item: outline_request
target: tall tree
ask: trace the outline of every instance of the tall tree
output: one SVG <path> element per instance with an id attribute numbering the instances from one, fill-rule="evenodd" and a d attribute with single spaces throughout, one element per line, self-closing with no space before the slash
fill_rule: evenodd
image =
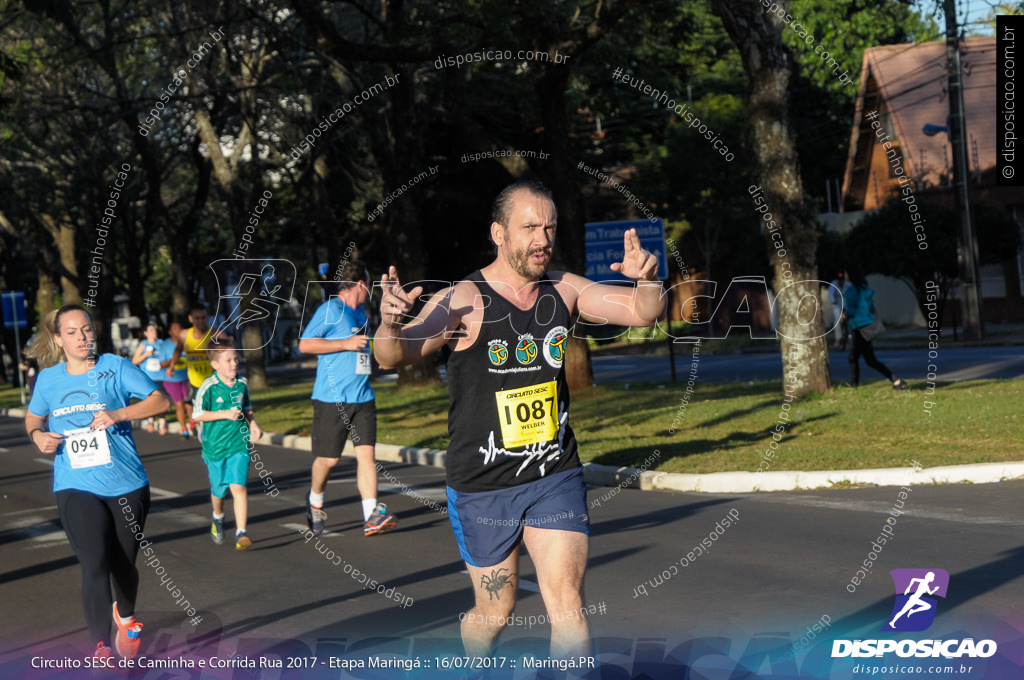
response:
<path id="1" fill-rule="evenodd" d="M 787 391 L 799 396 L 826 392 L 830 386 L 828 347 L 823 328 L 815 254 L 818 235 L 816 225 L 805 204 L 799 162 L 790 123 L 788 86 L 791 75 L 789 60 L 780 38 L 785 26 L 783 18 L 763 13 L 761 4 L 744 0 L 713 0 L 713 7 L 739 50 L 748 79 L 748 115 L 750 142 L 756 164 L 756 177 L 782 235 L 783 248 L 778 248 L 769 230 L 765 229 L 765 241 L 774 272 L 773 284 L 777 297 L 784 381 Z"/>
<path id="2" fill-rule="evenodd" d="M 959 239 L 959 214 L 954 210 L 929 198 L 926 193 L 918 198 L 919 209 L 928 222 L 928 248 L 922 251 L 908 226 L 907 205 L 894 197 L 879 209 L 864 216 L 844 237 L 844 251 L 848 258 L 859 263 L 867 274 L 880 274 L 900 279 L 913 291 L 923 316 L 927 318 L 928 310 L 925 306 L 931 283 L 939 288 L 937 312 L 941 320 L 948 294 L 959 283 L 960 271 L 957 259 Z M 975 202 L 971 205 L 972 219 L 978 226 L 979 262 L 982 266 L 1006 262 L 1008 253 L 1017 253 L 1020 245 L 1020 228 L 1012 216 L 1004 209 Z"/>
<path id="3" fill-rule="evenodd" d="M 408 280 L 466 263 L 451 256 L 452 249 L 471 250 L 474 264 L 490 251 L 479 220 L 486 220 L 486 211 L 478 205 L 465 209 L 473 194 L 494 195 L 506 182 L 529 173 L 544 179 L 553 190 L 559 214 L 558 251 L 561 265 L 583 274 L 583 201 L 577 164 L 582 142 L 574 120 L 579 88 L 573 81 L 575 64 L 604 41 L 641 2 L 635 0 L 590 4 L 586 8 L 553 5 L 539 0 L 510 4 L 493 1 L 426 5 L 386 2 L 371 14 L 346 11 L 342 3 L 315 3 L 308 0 L 292 0 L 293 7 L 328 59 L 340 87 L 350 90 L 353 73 L 367 82 L 402 73 L 400 82 L 387 90 L 387 105 L 379 105 L 373 118 L 360 108 L 364 128 L 372 139 L 373 159 L 385 195 L 441 158 L 451 167 L 462 153 L 496 148 L 543 149 L 549 158 L 487 164 L 489 170 L 467 175 L 457 200 L 464 224 L 453 229 L 446 218 L 441 242 L 422 238 L 439 201 L 456 200 L 440 188 L 423 183 L 390 204 L 382 219 L 394 251 L 390 254 L 409 271 Z M 573 390 L 591 385 L 592 379 L 586 345 L 581 342 L 569 355 L 582 361 L 567 363 L 567 376 Z M 484 48 L 507 50 L 514 57 L 467 64 L 463 68 L 437 67 L 441 56 L 472 54 Z M 519 57 L 520 51 L 538 55 L 532 60 Z M 435 251 L 443 262 L 428 259 Z M 376 197 L 366 202 L 373 207 L 380 199 Z"/>
<path id="4" fill-rule="evenodd" d="M 236 243 L 241 243 L 252 221 L 251 210 L 259 208 L 264 189 L 258 126 L 265 118 L 261 109 L 261 90 L 272 55 L 261 27 L 256 23 L 243 26 L 231 25 L 242 34 L 233 34 L 224 42 L 205 40 L 204 44 L 217 43 L 216 51 L 208 56 L 218 67 L 203 78 L 208 97 L 193 102 L 192 114 L 213 167 L 213 174 L 225 197 L 233 236 Z M 242 323 L 241 332 L 247 378 L 250 388 L 255 391 L 266 389 L 267 383 L 262 333 L 260 323 Z M 256 223 L 254 235 L 258 240 L 268 229 L 272 214 L 268 205 L 258 212 L 271 212 Z M 238 303 L 242 309 L 248 309 L 260 291 L 253 289 Z M 218 126 L 213 118 L 216 112 L 220 113 Z M 246 169 L 250 170 L 251 181 L 247 182 Z M 221 28 L 214 34 L 223 37 Z"/>

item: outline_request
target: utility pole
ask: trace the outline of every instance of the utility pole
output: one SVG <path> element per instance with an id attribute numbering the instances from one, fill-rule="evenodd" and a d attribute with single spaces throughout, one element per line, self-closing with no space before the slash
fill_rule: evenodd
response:
<path id="1" fill-rule="evenodd" d="M 958 255 L 960 272 L 960 283 L 964 333 L 965 340 L 980 340 L 983 336 L 983 325 L 981 311 L 980 283 L 978 279 L 978 253 L 970 214 L 967 175 L 967 159 L 963 111 L 962 78 L 955 0 L 944 0 L 946 23 L 946 42 L 950 111 L 949 137 L 953 153 L 953 179 L 956 209 L 960 217 L 960 229 Z"/>

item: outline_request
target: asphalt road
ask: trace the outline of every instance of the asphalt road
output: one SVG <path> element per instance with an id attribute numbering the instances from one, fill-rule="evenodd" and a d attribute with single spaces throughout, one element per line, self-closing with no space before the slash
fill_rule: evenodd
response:
<path id="1" fill-rule="evenodd" d="M 1015 379 L 1024 378 L 1024 346 L 1000 346 L 993 347 L 941 349 L 935 359 L 929 361 L 926 349 L 898 349 L 887 347 L 876 349 L 876 356 L 897 375 L 912 381 L 926 380 L 930 364 L 935 364 L 937 379 L 941 381 L 956 381 L 995 378 Z M 715 354 L 712 343 L 705 343 L 700 358 L 699 377 L 702 382 L 725 382 L 782 379 L 782 359 L 778 352 L 760 352 L 737 354 Z M 632 355 L 598 355 L 591 359 L 596 382 L 671 381 L 670 356 Z M 315 362 L 306 359 L 304 367 L 293 362 L 268 366 L 268 375 L 288 375 L 294 380 L 312 382 L 315 376 Z M 833 383 L 849 382 L 850 375 L 847 352 L 830 350 L 830 369 Z M 676 343 L 676 378 L 684 378 L 688 374 L 692 345 Z M 882 375 L 865 365 L 862 358 L 860 367 L 862 384 L 884 379 Z M 388 376 L 376 378 L 386 380 L 395 377 L 393 372 Z"/>
<path id="2" fill-rule="evenodd" d="M 924 380 L 929 372 L 929 364 L 935 364 L 937 379 L 941 381 L 957 381 L 990 378 L 1024 378 L 1024 348 L 1017 346 L 941 349 L 934 360 L 929 360 L 925 349 L 876 349 L 876 357 L 898 376 L 913 381 Z M 782 379 L 782 357 L 777 353 L 715 354 L 703 350 L 700 355 L 699 377 L 701 381 L 720 382 Z M 670 357 L 666 356 L 595 356 L 592 361 L 596 381 L 666 381 L 671 379 Z M 847 353 L 832 349 L 829 358 L 833 383 L 849 382 L 850 374 Z M 676 377 L 688 375 L 692 348 L 688 344 L 676 343 Z M 861 383 L 884 380 L 883 376 L 864 364 L 862 358 L 860 367 Z"/>
<path id="3" fill-rule="evenodd" d="M 926 677 L 1020 678 L 1024 640 L 1024 520 L 1021 515 L 1024 480 L 990 485 L 916 486 L 892 522 L 893 538 L 877 553 L 871 570 L 852 594 L 847 588 L 897 503 L 898 488 L 881 488 L 754 494 L 701 494 L 600 489 L 590 490 L 592 529 L 586 588 L 588 602 L 601 609 L 590 618 L 598 666 L 589 678 L 697 678 L 764 677 L 859 678 L 852 666 L 875 659 L 830 659 L 831 640 L 886 637 L 879 629 L 891 615 L 895 589 L 887 571 L 898 568 L 939 568 L 950 573 L 949 590 L 929 631 L 910 637 L 995 639 L 1000 650 L 993 658 L 966 660 L 984 671 Z M 383 485 L 381 496 L 401 521 L 396 532 L 369 538 L 362 536 L 353 460 L 344 459 L 327 490 L 328 532 L 317 542 L 303 540 L 303 499 L 307 490 L 309 453 L 268 446 L 256 447 L 280 494 L 271 498 L 251 472 L 250 532 L 256 543 L 245 553 L 209 540 L 209 504 L 205 470 L 196 443 L 139 432 L 137 438 L 153 487 L 153 508 L 144 532 L 160 565 L 142 563 L 138 616 L 144 623 L 142 655 L 149 659 L 221 660 L 235 654 L 254 663 L 314 663 L 314 668 L 139 669 L 119 671 L 122 678 L 316 678 L 467 677 L 466 670 L 440 672 L 435 666 L 459 656 L 459 615 L 471 605 L 469 585 L 447 518 L 424 502 L 444 500 L 442 469 L 388 463 L 396 483 Z M 64 670 L 31 669 L 32 658 L 81 659 L 89 644 L 79 601 L 80 570 L 58 523 L 48 461 L 28 443 L 20 420 L 0 417 L 0 603 L 0 678 L 89 677 Z M 489 677 L 534 678 L 524 667 L 535 657 L 545 657 L 549 625 L 528 620 L 544 614 L 531 562 L 523 558 L 518 616 L 526 617 L 504 632 L 496 655 L 507 665 Z M 331 669 L 332 659 L 413 658 L 432 668 L 410 672 Z M 407 606 L 365 589 L 345 569 L 345 562 L 399 593 Z M 816 622 L 824 621 L 827 628 L 796 651 L 797 663 L 778 657 Z M 203 619 L 195 627 L 175 601 L 185 597 Z M 692 560 L 686 555 L 714 532 L 710 550 Z M 181 595 L 170 594 L 160 578 L 173 580 Z M 754 652 L 776 647 L 770 663 Z M 424 497 L 422 502 L 401 491 L 404 485 Z"/>

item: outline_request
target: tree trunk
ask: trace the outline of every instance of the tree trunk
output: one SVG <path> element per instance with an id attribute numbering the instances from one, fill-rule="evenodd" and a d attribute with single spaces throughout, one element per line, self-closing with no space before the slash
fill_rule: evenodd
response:
<path id="1" fill-rule="evenodd" d="M 409 176 L 428 169 L 429 165 L 424 155 L 420 139 L 421 131 L 405 122 L 415 119 L 415 81 L 402 81 L 388 90 L 394 107 L 389 110 L 391 119 L 367 120 L 363 123 L 370 137 L 374 155 L 378 162 L 385 190 L 389 192 L 409 181 Z M 423 256 L 423 225 L 421 205 L 424 188 L 416 187 L 393 202 L 382 217 L 388 230 L 391 257 L 398 267 L 400 280 L 409 283 L 426 278 L 426 268 Z M 399 369 L 396 390 L 439 383 L 436 356 L 429 356 Z M 396 68 L 392 67 L 387 71 L 389 76 L 394 74 Z M 400 13 L 396 13 L 394 21 L 400 21 Z"/>
<path id="2" fill-rule="evenodd" d="M 815 258 L 817 230 L 804 202 L 797 152 L 788 114 L 788 86 L 791 70 L 780 38 L 784 25 L 781 19 L 763 14 L 761 4 L 738 0 L 713 0 L 713 7 L 739 51 L 748 77 L 748 115 L 751 145 L 757 168 L 757 176 L 769 208 L 781 230 L 783 246 L 773 241 L 767 230 L 765 237 L 774 273 L 773 287 L 777 295 L 784 381 L 787 392 L 801 396 L 829 391 L 830 381 L 827 340 L 824 335 Z"/>
<path id="3" fill-rule="evenodd" d="M 246 357 L 246 375 L 249 388 L 254 391 L 264 390 L 268 388 L 264 360 L 263 362 L 264 353 L 261 347 L 263 343 L 260 323 L 250 323 L 244 325 L 242 336 L 242 344 Z M 256 358 L 256 362 L 250 361 L 250 357 Z"/>
<path id="4" fill-rule="evenodd" d="M 172 289 L 172 304 L 168 324 L 176 320 L 183 324 L 183 327 L 188 327 L 187 316 L 189 312 L 190 298 L 189 277 L 188 272 L 182 262 L 184 254 L 179 254 L 172 251 L 170 255 L 171 259 Z"/>
<path id="5" fill-rule="evenodd" d="M 187 326 L 186 322 L 192 295 L 190 284 L 193 276 L 194 266 L 189 257 L 188 246 L 199 229 L 210 190 L 212 178 L 212 166 L 200 152 L 201 140 L 197 137 L 193 142 L 190 152 L 196 173 L 196 187 L 191 206 L 181 222 L 172 229 L 166 219 L 162 221 L 169 242 L 182 244 L 181 248 L 169 248 L 169 256 L 171 260 L 172 286 L 172 316 Z M 159 192 L 160 175 L 156 173 L 153 178 L 149 190 Z M 159 204 L 163 209 L 162 200 Z"/>
<path id="6" fill-rule="evenodd" d="M 123 248 L 127 261 L 138 265 L 126 267 L 124 272 L 130 315 L 138 317 L 144 328 L 151 316 L 151 311 L 147 307 L 145 297 L 145 283 L 147 276 L 152 270 L 152 233 L 144 227 L 136 229 L 134 206 L 123 205 L 121 219 L 124 226 Z M 117 251 L 112 247 L 112 255 Z"/>
<path id="7" fill-rule="evenodd" d="M 55 309 L 54 300 L 57 294 L 57 289 L 56 282 L 50 272 L 50 263 L 46 261 L 50 259 L 40 252 L 40 260 L 37 265 L 38 285 L 36 293 L 36 298 L 39 314 L 39 324 L 38 329 L 42 331 L 42 322 L 49 313 Z"/>
<path id="8" fill-rule="evenodd" d="M 536 86 L 544 129 L 542 147 L 550 150 L 551 156 L 545 169 L 545 178 L 553 194 L 558 214 L 558 240 L 556 254 L 564 263 L 565 269 L 583 276 L 586 271 L 584 244 L 585 226 L 584 204 L 570 142 L 571 134 L 565 97 L 571 72 L 565 64 L 546 68 Z M 591 387 L 594 383 L 590 351 L 585 338 L 580 338 L 571 333 L 564 368 L 568 387 L 573 394 Z"/>
<path id="9" fill-rule="evenodd" d="M 199 136 L 206 144 L 213 169 L 213 174 L 226 194 L 232 228 L 236 243 L 242 239 L 247 221 L 247 206 L 255 205 L 256 199 L 260 194 L 260 175 L 258 165 L 259 145 L 247 121 L 256 119 L 252 97 L 245 96 L 240 100 L 243 113 L 250 114 L 243 117 L 244 123 L 238 135 L 237 146 L 230 159 L 224 156 L 219 146 L 219 136 L 206 110 L 198 107 L 193 112 L 199 131 Z M 267 388 L 265 356 L 259 323 L 250 323 L 242 330 L 242 344 L 248 384 L 251 391 L 259 391 Z M 252 163 L 257 164 L 254 174 L 256 178 L 253 190 L 247 199 L 240 183 L 239 163 L 242 148 L 250 146 Z M 258 78 L 247 70 L 245 74 L 245 83 L 254 87 L 258 85 Z"/>
<path id="10" fill-rule="evenodd" d="M 585 338 L 579 338 L 572 332 L 569 338 L 564 367 L 567 383 L 571 394 L 575 394 L 594 385 L 590 348 Z"/>
<path id="11" fill-rule="evenodd" d="M 398 372 L 398 381 L 395 389 L 399 391 L 409 387 L 416 387 L 440 384 L 440 379 L 437 368 L 437 358 L 432 354 L 414 363 L 400 368 Z"/>
<path id="12" fill-rule="evenodd" d="M 53 240 L 57 248 L 60 261 L 60 281 L 63 304 L 82 304 L 82 292 L 79 287 L 79 280 L 75 244 L 75 234 L 74 225 L 67 223 L 58 223 L 51 215 L 43 214 L 39 216 L 42 224 Z"/>

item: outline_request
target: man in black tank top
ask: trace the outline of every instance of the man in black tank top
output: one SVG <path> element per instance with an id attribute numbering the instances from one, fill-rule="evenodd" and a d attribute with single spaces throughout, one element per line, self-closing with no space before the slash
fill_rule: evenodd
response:
<path id="1" fill-rule="evenodd" d="M 586 492 L 574 433 L 568 422 L 569 395 L 564 372 L 565 355 L 575 320 L 630 326 L 652 326 L 665 307 L 655 256 L 642 249 L 634 229 L 624 235 L 624 260 L 611 268 L 638 281 L 635 289 L 597 283 L 568 272 L 547 272 L 555 240 L 557 212 L 549 191 L 539 182 L 522 181 L 505 188 L 494 201 L 490 233 L 498 254 L 491 264 L 432 296 L 414 320 L 402 323 L 423 289 L 402 290 L 394 266 L 382 279 L 381 324 L 374 338 L 374 353 L 381 366 L 389 369 L 418 361 L 446 345 L 453 351 L 448 362 L 450 443 L 446 462 L 449 516 L 474 589 L 475 606 L 461 618 L 463 643 L 469 656 L 488 656 L 497 635 L 509 621 L 515 604 L 520 544 L 525 542 L 534 563 L 552 630 L 552 657 L 589 655 L 590 641 L 582 594 L 589 538 Z"/>

